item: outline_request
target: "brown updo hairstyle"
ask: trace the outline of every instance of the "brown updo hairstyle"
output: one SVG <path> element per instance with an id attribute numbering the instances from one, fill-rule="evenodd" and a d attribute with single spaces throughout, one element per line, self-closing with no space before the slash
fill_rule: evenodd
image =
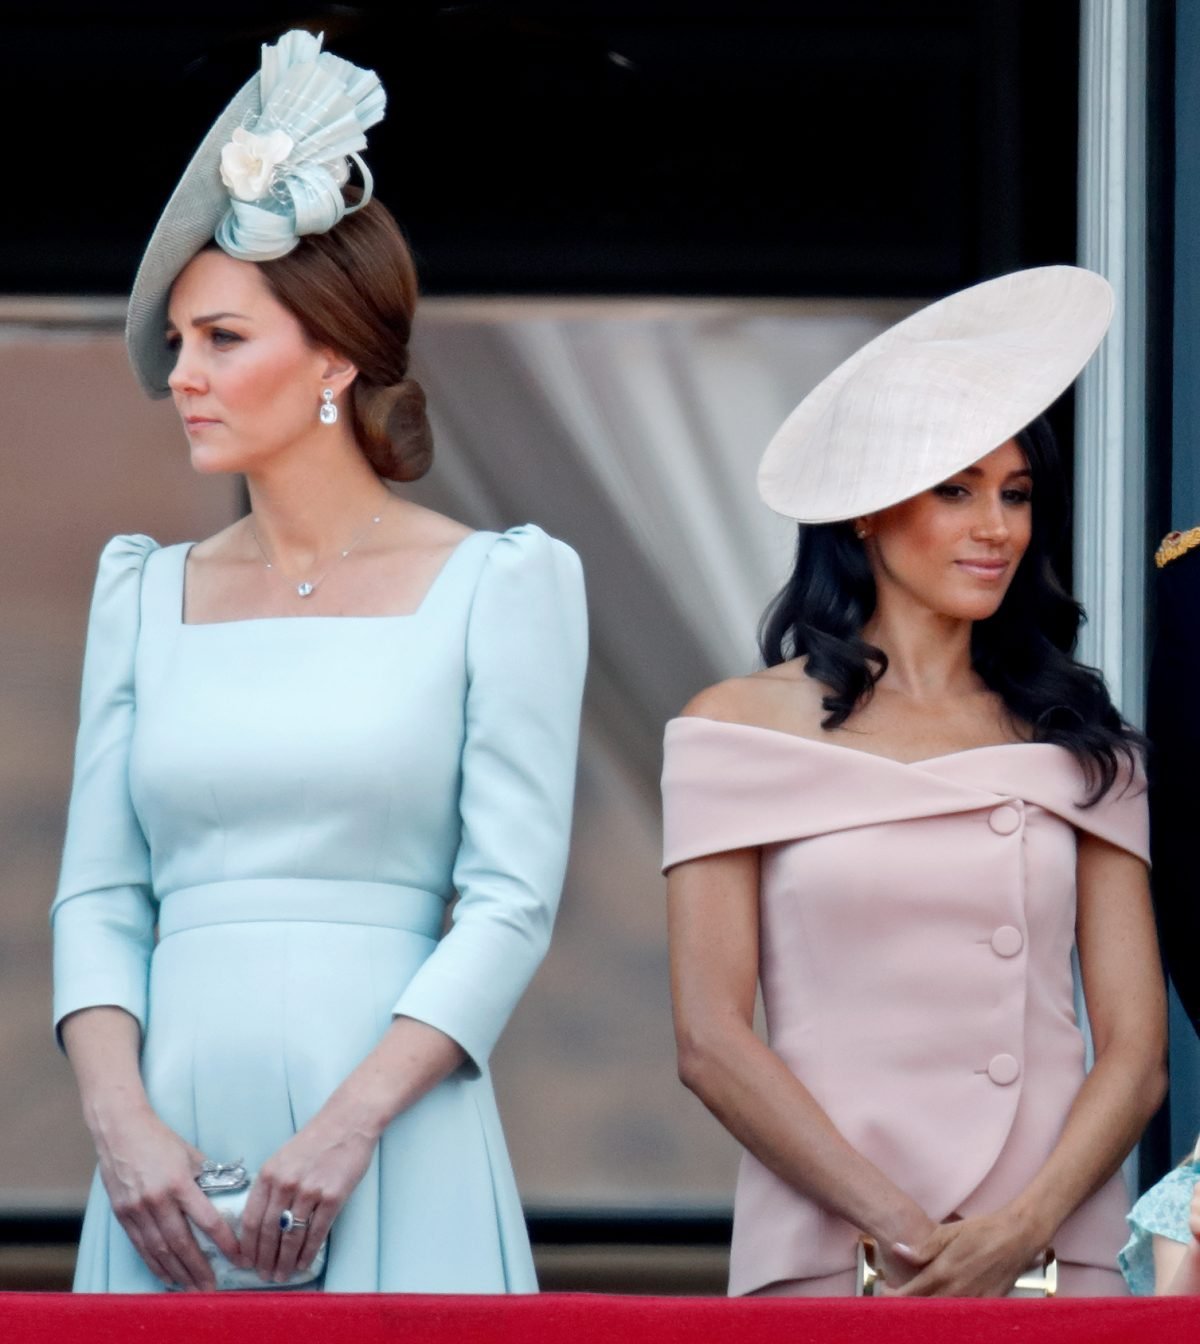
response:
<path id="1" fill-rule="evenodd" d="M 258 265 L 273 295 L 294 315 L 314 345 L 330 347 L 359 369 L 349 397 L 354 436 L 374 470 L 385 479 L 410 482 L 426 474 L 432 462 L 433 446 L 422 387 L 407 375 L 411 329 L 418 293 L 416 270 L 409 248 L 392 214 L 374 198 L 325 233 L 302 236 L 293 252 Z M 348 187 L 345 194 L 352 203 L 359 193 Z"/>

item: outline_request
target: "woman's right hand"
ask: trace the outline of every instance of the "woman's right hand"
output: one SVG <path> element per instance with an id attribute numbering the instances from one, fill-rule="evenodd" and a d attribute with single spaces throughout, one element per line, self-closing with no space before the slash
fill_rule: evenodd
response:
<path id="1" fill-rule="evenodd" d="M 195 1183 L 205 1156 L 163 1123 L 148 1107 L 107 1127 L 97 1144 L 100 1173 L 115 1215 L 144 1262 L 165 1285 L 195 1290 L 212 1290 L 216 1286 L 213 1270 L 197 1244 L 188 1220 L 207 1234 L 231 1262 L 244 1268 L 248 1264 L 231 1229 Z"/>
<path id="2" fill-rule="evenodd" d="M 165 1125 L 150 1106 L 140 1075 L 141 1028 L 137 1020 L 120 1006 L 98 1005 L 68 1014 L 60 1024 L 61 1038 L 78 1081 L 85 1120 L 96 1147 L 101 1178 L 117 1218 L 144 1262 L 164 1284 L 201 1290 L 215 1288 L 215 1277 L 192 1233 L 188 1219 L 207 1234 L 233 1264 L 246 1264 L 233 1234 L 195 1183 L 205 1156 Z"/>

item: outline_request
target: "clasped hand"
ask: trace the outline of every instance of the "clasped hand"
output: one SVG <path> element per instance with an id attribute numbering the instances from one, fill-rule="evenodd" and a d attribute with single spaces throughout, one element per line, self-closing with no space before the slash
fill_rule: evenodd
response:
<path id="1" fill-rule="evenodd" d="M 214 1271 L 193 1236 L 192 1225 L 205 1233 L 232 1264 L 244 1269 L 255 1268 L 264 1280 L 283 1283 L 298 1269 L 307 1270 L 328 1233 L 333 1220 L 368 1168 L 376 1139 L 363 1128 L 341 1126 L 331 1117 L 319 1114 L 264 1164 L 248 1197 L 239 1240 L 194 1180 L 206 1157 L 151 1112 L 141 1112 L 108 1139 L 99 1152 L 101 1177 L 115 1214 L 141 1258 L 165 1286 L 204 1291 L 216 1289 Z M 285 1208 L 307 1226 L 284 1233 L 279 1220 Z"/>
<path id="2" fill-rule="evenodd" d="M 892 1249 L 895 1258 L 907 1264 L 911 1277 L 894 1290 L 898 1296 L 1002 1297 L 1011 1291 L 1017 1279 L 1027 1270 L 1042 1248 L 1030 1246 L 1028 1237 L 1012 1218 L 1002 1212 L 938 1224 L 918 1246 L 895 1245 Z"/>
<path id="3" fill-rule="evenodd" d="M 216 1287 L 213 1269 L 198 1246 L 189 1223 L 204 1231 L 231 1262 L 246 1269 L 250 1266 L 233 1232 L 195 1182 L 205 1156 L 150 1112 L 141 1110 L 98 1144 L 100 1173 L 114 1213 L 143 1261 L 165 1286 L 207 1291 Z"/>
<path id="4" fill-rule="evenodd" d="M 296 1271 L 309 1269 L 337 1214 L 362 1178 L 370 1162 L 377 1138 L 372 1132 L 356 1127 L 342 1127 L 323 1114 L 318 1114 L 262 1166 L 248 1199 L 242 1220 L 240 1251 L 263 1279 L 282 1284 Z M 281 1228 L 280 1219 L 286 1209 L 300 1225 L 287 1232 Z"/>

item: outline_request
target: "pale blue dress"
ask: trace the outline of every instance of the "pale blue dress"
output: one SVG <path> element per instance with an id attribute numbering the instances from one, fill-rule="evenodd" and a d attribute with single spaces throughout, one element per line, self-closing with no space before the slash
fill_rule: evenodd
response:
<path id="1" fill-rule="evenodd" d="M 1193 1157 L 1171 1171 L 1141 1196 L 1127 1216 L 1131 1231 L 1130 1238 L 1118 1254 L 1118 1263 L 1133 1294 L 1150 1296 L 1155 1292 L 1155 1272 L 1153 1256 L 1153 1238 L 1157 1235 L 1186 1245 L 1194 1241 L 1189 1226 L 1190 1205 L 1197 1182 L 1200 1178 L 1200 1144 Z"/>
<path id="2" fill-rule="evenodd" d="M 461 1044 L 470 1062 L 392 1122 L 332 1231 L 324 1288 L 335 1291 L 499 1292 L 537 1290 L 525 1226 L 488 1073 L 488 1055 L 547 948 L 567 857 L 586 644 L 586 618 L 580 565 L 572 549 L 529 526 L 468 536 L 456 549 L 412 616 L 256 619 L 191 626 L 181 622 L 186 545 L 161 548 L 145 536 L 117 536 L 102 554 L 88 632 L 75 776 L 60 885 L 54 904 L 55 1020 L 92 1005 L 120 1005 L 142 1024 L 144 1083 L 158 1116 L 211 1158 L 258 1167 L 307 1121 L 400 1014 L 431 1024 Z M 97 1176 L 87 1204 L 75 1283 L 76 1290 L 152 1292 L 161 1288 L 116 1221 Z"/>

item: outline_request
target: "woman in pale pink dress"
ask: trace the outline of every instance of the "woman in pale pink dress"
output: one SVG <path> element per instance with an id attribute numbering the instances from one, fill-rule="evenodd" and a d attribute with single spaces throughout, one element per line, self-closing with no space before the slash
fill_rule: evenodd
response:
<path id="1" fill-rule="evenodd" d="M 1064 479 L 1042 411 L 1068 386 L 1101 339 L 1112 309 L 1106 282 L 1084 271 L 1059 266 L 1004 277 L 924 309 L 859 352 L 807 397 L 770 445 L 758 480 L 769 505 L 802 522 L 795 571 L 763 623 L 764 671 L 704 690 L 667 729 L 664 792 L 673 985 L 681 1077 L 745 1147 L 735 1205 L 731 1293 L 853 1294 L 866 1244 L 889 1291 L 918 1295 L 1003 1295 L 1054 1260 L 1061 1295 L 1109 1295 L 1125 1291 L 1115 1263 L 1128 1203 L 1119 1167 L 1164 1093 L 1164 999 L 1147 885 L 1147 824 L 1138 735 L 1116 713 L 1100 676 L 1071 658 L 1082 610 L 1059 585 L 1049 559 L 1066 531 Z M 1072 950 L 1076 948 L 1096 1061 L 1089 1073 L 1074 1007 Z M 756 985 L 762 985 L 769 1041 L 752 1030 Z"/>

